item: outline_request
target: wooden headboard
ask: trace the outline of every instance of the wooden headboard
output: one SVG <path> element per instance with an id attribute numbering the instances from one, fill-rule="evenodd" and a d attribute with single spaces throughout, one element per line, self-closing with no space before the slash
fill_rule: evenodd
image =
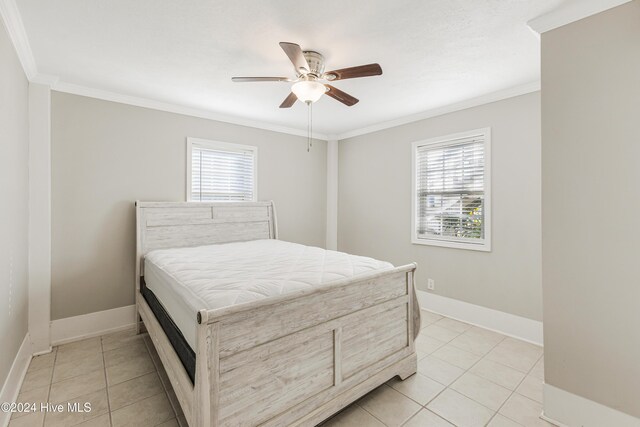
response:
<path id="1" fill-rule="evenodd" d="M 136 201 L 136 287 L 140 278 L 144 273 L 144 255 L 150 251 L 157 249 L 200 246 L 204 245 L 263 239 L 277 239 L 277 227 L 273 202 L 219 202 L 213 203 L 191 202 L 146 202 Z"/>

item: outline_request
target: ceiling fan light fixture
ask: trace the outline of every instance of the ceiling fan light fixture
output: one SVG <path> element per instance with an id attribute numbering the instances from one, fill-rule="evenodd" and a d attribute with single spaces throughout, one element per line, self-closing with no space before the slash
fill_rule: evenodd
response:
<path id="1" fill-rule="evenodd" d="M 301 81 L 294 84 L 291 89 L 292 91 L 300 101 L 307 103 L 312 103 L 318 101 L 321 97 L 326 91 L 326 87 L 322 84 L 316 81 L 312 80 L 304 80 L 306 81 Z"/>

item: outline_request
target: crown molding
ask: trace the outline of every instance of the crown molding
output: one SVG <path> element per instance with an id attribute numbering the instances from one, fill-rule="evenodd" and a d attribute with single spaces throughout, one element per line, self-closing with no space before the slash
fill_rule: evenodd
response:
<path id="1" fill-rule="evenodd" d="M 542 15 L 527 22 L 527 25 L 534 31 L 540 34 L 560 27 L 585 18 L 631 1 L 633 0 L 574 0 L 565 3 L 558 8 L 546 14 Z"/>
<path id="2" fill-rule="evenodd" d="M 541 85 L 539 81 L 521 85 L 487 94 L 456 103 L 433 109 L 427 110 L 423 112 L 380 123 L 370 126 L 345 132 L 337 136 L 340 141 L 350 138 L 367 134 L 434 117 L 478 106 L 510 98 L 534 92 L 540 91 Z"/>
<path id="3" fill-rule="evenodd" d="M 194 108 L 182 105 L 164 102 L 142 97 L 127 95 L 115 92 L 78 85 L 58 80 L 50 76 L 47 78 L 56 82 L 50 86 L 55 91 L 83 96 L 130 105 L 206 119 L 282 133 L 287 134 L 306 137 L 308 131 L 259 121 L 232 116 L 225 115 L 207 110 Z M 312 136 L 316 139 L 327 140 L 329 139 L 327 135 L 314 132 Z"/>
<path id="4" fill-rule="evenodd" d="M 36 64 L 28 39 L 20 13 L 15 0 L 0 0 L 0 13 L 8 34 L 14 46 L 17 55 L 28 80 L 31 81 L 37 74 L 37 69 Z"/>
<path id="5" fill-rule="evenodd" d="M 147 98 L 139 97 L 68 83 L 60 80 L 55 76 L 39 74 L 33 78 L 32 82 L 49 85 L 55 91 L 98 99 L 146 108 L 239 125 L 287 134 L 306 137 L 307 131 L 279 125 L 221 114 L 207 110 L 194 108 L 177 104 L 163 102 Z M 402 125 L 501 100 L 538 91 L 540 90 L 540 81 L 527 84 L 491 93 L 478 97 L 390 121 L 337 134 L 313 133 L 313 138 L 327 141 L 334 140 L 339 141 L 356 136 L 362 135 Z"/>

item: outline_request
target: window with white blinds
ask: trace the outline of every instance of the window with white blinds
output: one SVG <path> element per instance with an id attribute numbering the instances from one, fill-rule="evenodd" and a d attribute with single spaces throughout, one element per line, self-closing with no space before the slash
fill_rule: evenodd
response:
<path id="1" fill-rule="evenodd" d="M 257 199 L 256 191 L 257 147 L 204 140 L 192 138 L 188 138 L 187 143 L 188 148 L 187 159 L 187 186 L 188 200 L 205 202 L 220 201 L 253 201 Z"/>
<path id="2" fill-rule="evenodd" d="M 413 243 L 490 251 L 490 129 L 483 129 L 415 143 L 413 147 L 413 191 L 413 218 L 412 225 Z"/>

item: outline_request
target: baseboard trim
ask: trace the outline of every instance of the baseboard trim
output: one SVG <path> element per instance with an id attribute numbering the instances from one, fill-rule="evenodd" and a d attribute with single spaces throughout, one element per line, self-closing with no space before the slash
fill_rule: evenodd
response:
<path id="1" fill-rule="evenodd" d="M 543 345 L 543 331 L 542 322 L 522 317 L 473 304 L 423 291 L 418 290 L 417 293 L 419 303 L 421 308 L 427 310 L 458 320 L 488 329 L 509 336 L 538 345 Z"/>
<path id="2" fill-rule="evenodd" d="M 556 425 L 563 427 L 598 427 L 605 426 L 628 427 L 640 427 L 640 419 L 612 408 L 566 391 L 548 384 L 544 384 L 544 412 L 542 418 Z"/>
<path id="3" fill-rule="evenodd" d="M 136 312 L 135 305 L 132 305 L 123 307 L 55 320 L 51 322 L 51 339 L 53 345 L 57 345 L 114 332 L 120 331 L 135 326 L 135 320 Z"/>
<path id="4" fill-rule="evenodd" d="M 27 333 L 16 355 L 0 393 L 0 402 L 15 402 L 22 384 L 32 357 L 32 349 L 29 334 Z M 12 414 L 9 412 L 0 411 L 0 426 L 8 426 Z"/>

